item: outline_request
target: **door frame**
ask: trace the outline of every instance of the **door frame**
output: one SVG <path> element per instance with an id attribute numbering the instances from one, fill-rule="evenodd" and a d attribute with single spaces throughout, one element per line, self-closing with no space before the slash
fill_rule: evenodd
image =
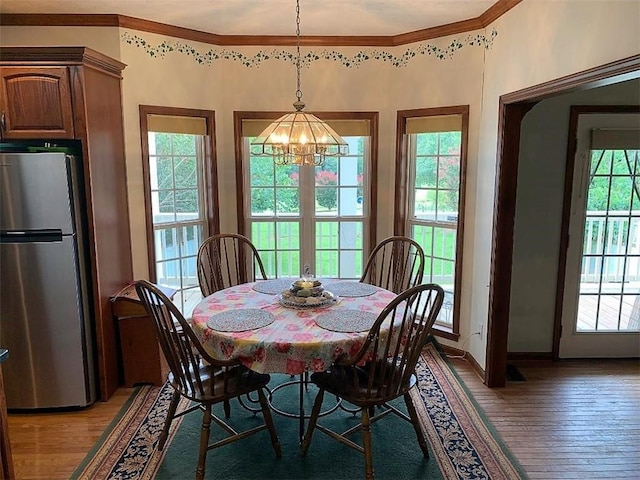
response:
<path id="1" fill-rule="evenodd" d="M 486 359 L 484 382 L 488 387 L 503 387 L 506 383 L 506 373 L 513 248 L 520 133 L 522 120 L 528 111 L 539 101 L 573 91 L 589 89 L 640 77 L 640 54 L 629 57 L 518 91 L 503 95 L 499 98 L 498 141 L 496 164 L 496 180 L 490 274 Z M 554 324 L 554 335 L 552 357 L 557 360 L 559 342 L 559 327 Z M 565 176 L 565 192 L 562 218 L 563 226 L 568 219 L 566 175 Z M 566 243 L 568 239 L 563 236 L 560 245 L 561 265 L 566 261 Z M 556 323 L 557 321 L 557 300 L 556 302 Z M 560 289 L 562 284 L 558 283 Z"/>

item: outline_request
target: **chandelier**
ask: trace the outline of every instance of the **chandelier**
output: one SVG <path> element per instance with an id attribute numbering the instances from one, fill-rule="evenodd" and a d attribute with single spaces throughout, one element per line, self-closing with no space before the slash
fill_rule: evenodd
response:
<path id="1" fill-rule="evenodd" d="M 276 165 L 309 165 L 318 166 L 323 164 L 326 157 L 348 155 L 348 143 L 328 125 L 313 114 L 303 112 L 305 104 L 302 100 L 301 82 L 300 47 L 300 11 L 299 0 L 296 0 L 296 43 L 297 51 L 296 62 L 297 80 L 296 101 L 292 104 L 296 111 L 285 115 L 272 122 L 251 144 L 251 155 L 272 157 Z"/>

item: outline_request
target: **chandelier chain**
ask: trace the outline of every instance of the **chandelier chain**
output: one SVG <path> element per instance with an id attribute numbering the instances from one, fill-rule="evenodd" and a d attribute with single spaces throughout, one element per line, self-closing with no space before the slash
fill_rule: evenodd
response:
<path id="1" fill-rule="evenodd" d="M 297 101 L 300 102 L 302 97 L 301 84 L 300 59 L 300 1 L 296 0 L 296 42 L 297 54 L 296 59 L 297 81 L 297 88 L 296 93 Z"/>

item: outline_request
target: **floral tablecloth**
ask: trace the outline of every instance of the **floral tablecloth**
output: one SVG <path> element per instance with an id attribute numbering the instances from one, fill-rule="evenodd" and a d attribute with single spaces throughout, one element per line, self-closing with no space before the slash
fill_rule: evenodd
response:
<path id="1" fill-rule="evenodd" d="M 326 308 L 292 309 L 281 306 L 276 295 L 257 292 L 253 289 L 254 283 L 247 283 L 217 292 L 205 298 L 195 307 L 192 317 L 194 331 L 208 353 L 214 358 L 222 360 L 238 359 L 249 368 L 260 373 L 285 373 L 295 375 L 308 371 L 323 371 L 330 366 L 333 360 L 345 353 L 352 355 L 358 351 L 366 338 L 367 332 L 344 333 L 327 330 L 316 325 L 315 318 L 325 312 L 344 310 L 344 315 L 349 315 L 349 310 L 366 311 L 378 315 L 397 294 L 377 287 L 375 294 L 358 297 L 342 297 L 337 304 Z M 213 315 L 226 311 L 239 309 L 262 309 L 275 315 L 273 323 L 259 329 L 234 332 L 212 330 L 206 323 Z M 327 283 L 324 288 L 330 291 L 331 283 Z"/>

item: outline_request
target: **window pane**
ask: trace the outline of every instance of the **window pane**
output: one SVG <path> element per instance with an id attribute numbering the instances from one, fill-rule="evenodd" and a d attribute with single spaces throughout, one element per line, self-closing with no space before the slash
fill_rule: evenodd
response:
<path id="1" fill-rule="evenodd" d="M 416 135 L 417 139 L 417 155 L 433 155 L 437 154 L 438 148 L 438 141 L 437 134 L 431 133 L 422 133 Z"/>
<path id="2" fill-rule="evenodd" d="M 166 229 L 159 229 L 154 231 L 155 243 L 155 257 L 157 261 L 177 258 L 178 254 L 178 248 L 177 229 L 173 228 L 168 228 Z"/>
<path id="3" fill-rule="evenodd" d="M 199 210 L 200 212 L 198 194 L 197 190 L 179 190 L 175 192 L 176 198 L 176 205 L 177 220 L 182 221 L 197 220 L 199 217 Z"/>
<path id="4" fill-rule="evenodd" d="M 187 225 L 182 228 L 183 241 L 184 245 L 183 244 L 182 251 L 183 255 L 187 255 L 197 256 L 199 246 L 204 239 L 203 230 L 203 224 L 196 224 L 194 225 Z"/>
<path id="5" fill-rule="evenodd" d="M 171 157 L 156 157 L 151 159 L 152 163 L 152 168 L 155 164 L 156 175 L 151 177 L 152 183 L 152 189 L 170 189 L 174 187 L 173 180 L 173 161 Z"/>
<path id="6" fill-rule="evenodd" d="M 362 250 L 363 246 L 363 234 L 362 230 L 363 226 L 363 222 L 341 222 L 340 237 L 340 248 L 343 249 Z"/>
<path id="7" fill-rule="evenodd" d="M 316 259 L 318 274 L 326 277 L 357 278 L 361 276 L 362 268 L 363 222 L 316 222 Z"/>
<path id="8" fill-rule="evenodd" d="M 259 254 L 264 266 L 266 274 L 268 278 L 275 278 L 277 273 L 276 262 L 276 255 L 275 251 L 268 251 L 260 250 Z"/>
<path id="9" fill-rule="evenodd" d="M 279 222 L 277 225 L 277 243 L 278 249 L 299 249 L 300 247 L 299 222 Z"/>
<path id="10" fill-rule="evenodd" d="M 339 230 L 337 222 L 316 222 L 316 250 L 336 249 L 338 248 Z"/>
<path id="11" fill-rule="evenodd" d="M 170 155 L 172 151 L 171 133 L 163 133 L 155 132 L 151 135 L 153 135 L 154 140 L 149 143 L 155 145 L 155 153 L 158 155 Z"/>
<path id="12" fill-rule="evenodd" d="M 415 162 L 415 188 L 427 187 L 436 188 L 437 172 L 437 161 L 436 157 L 416 157 Z"/>
<path id="13" fill-rule="evenodd" d="M 276 215 L 299 215 L 300 210 L 299 205 L 299 193 L 297 188 L 283 188 L 276 188 Z"/>
<path id="14" fill-rule="evenodd" d="M 441 156 L 438 163 L 438 188 L 451 189 L 458 189 L 460 180 L 460 164 L 458 156 Z"/>
<path id="15" fill-rule="evenodd" d="M 276 186 L 298 186 L 299 182 L 299 166 L 275 166 L 275 170 Z M 272 164 L 274 162 L 271 160 Z"/>
<path id="16" fill-rule="evenodd" d="M 180 260 L 172 260 L 170 261 L 161 261 L 156 263 L 156 271 L 157 283 L 175 289 L 180 289 Z"/>
<path id="17" fill-rule="evenodd" d="M 316 210 L 316 214 L 321 215 L 328 215 L 335 216 L 337 213 L 336 209 L 338 204 L 338 190 L 336 186 L 338 185 L 337 163 L 337 159 L 333 158 L 322 167 L 316 167 L 315 174 Z"/>
<path id="18" fill-rule="evenodd" d="M 275 190 L 272 188 L 251 188 L 251 215 L 258 215 L 263 214 L 272 215 L 275 213 Z"/>
<path id="19" fill-rule="evenodd" d="M 251 234 L 252 241 L 258 250 L 271 250 L 275 249 L 275 244 L 276 240 L 275 233 L 275 223 L 271 222 L 253 222 Z"/>
<path id="20" fill-rule="evenodd" d="M 173 155 L 181 155 L 196 156 L 196 142 L 199 137 L 198 135 L 182 134 L 172 134 L 171 137 L 173 144 Z"/>
<path id="21" fill-rule="evenodd" d="M 194 286 L 198 285 L 197 271 L 196 262 L 196 257 L 187 257 L 182 259 L 182 287 Z"/>
<path id="22" fill-rule="evenodd" d="M 456 234 L 455 230 L 442 228 L 436 228 L 433 230 L 434 234 L 434 244 L 433 255 L 444 258 L 451 259 L 455 259 L 455 240 Z"/>
<path id="23" fill-rule="evenodd" d="M 250 169 L 250 182 L 251 186 L 271 186 L 274 182 L 274 164 L 272 159 L 267 157 L 252 157 L 249 163 Z"/>
<path id="24" fill-rule="evenodd" d="M 251 227 L 251 237 L 252 241 L 256 247 L 262 260 L 268 277 L 272 278 L 286 276 L 297 276 L 301 273 L 299 252 L 300 246 L 299 223 L 295 221 L 293 222 L 252 222 Z"/>
<path id="25" fill-rule="evenodd" d="M 175 160 L 175 184 L 176 188 L 197 188 L 197 159 L 194 157 L 183 157 Z"/>
<path id="26" fill-rule="evenodd" d="M 284 251 L 278 252 L 278 277 L 297 277 L 301 275 L 300 259 L 299 250 L 293 251 Z"/>
<path id="27" fill-rule="evenodd" d="M 458 190 L 440 190 L 437 194 L 437 220 L 444 222 L 456 222 L 458 214 Z"/>
<path id="28" fill-rule="evenodd" d="M 414 207 L 413 216 L 422 219 L 435 219 L 436 191 L 431 189 L 415 189 L 414 194 Z"/>
<path id="29" fill-rule="evenodd" d="M 333 250 L 328 250 L 324 251 L 316 251 L 316 261 L 315 276 L 322 278 L 335 278 L 339 275 L 338 252 Z"/>
<path id="30" fill-rule="evenodd" d="M 425 255 L 430 256 L 432 255 L 432 240 L 433 232 L 434 228 L 430 226 L 418 225 L 413 226 L 412 238 L 421 245 L 425 253 Z"/>
<path id="31" fill-rule="evenodd" d="M 337 215 L 338 190 L 337 187 L 316 187 L 316 214 L 324 216 L 333 216 Z"/>

